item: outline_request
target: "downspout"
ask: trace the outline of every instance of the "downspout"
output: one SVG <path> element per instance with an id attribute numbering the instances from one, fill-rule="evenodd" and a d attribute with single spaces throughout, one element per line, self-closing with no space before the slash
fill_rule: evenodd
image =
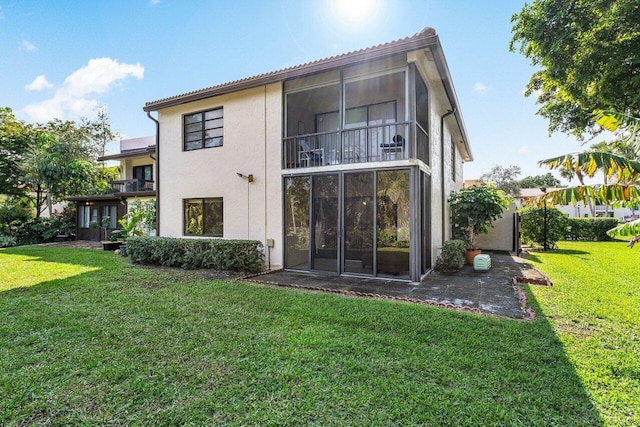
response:
<path id="1" fill-rule="evenodd" d="M 441 161 L 441 244 L 443 244 L 445 240 L 446 236 L 445 230 L 446 226 L 446 209 L 445 205 L 446 201 L 445 182 L 445 163 L 444 140 L 444 121 L 448 116 L 453 114 L 457 111 L 455 107 L 453 109 L 441 116 L 441 131 L 440 135 Z M 453 158 L 452 161 L 456 161 Z"/>
<path id="2" fill-rule="evenodd" d="M 160 154 L 159 139 L 160 125 L 159 121 L 152 116 L 150 111 L 147 111 L 147 117 L 155 122 L 156 128 L 156 136 L 155 140 L 156 146 L 156 183 L 155 181 L 156 187 L 156 236 L 160 236 L 160 172 Z"/>

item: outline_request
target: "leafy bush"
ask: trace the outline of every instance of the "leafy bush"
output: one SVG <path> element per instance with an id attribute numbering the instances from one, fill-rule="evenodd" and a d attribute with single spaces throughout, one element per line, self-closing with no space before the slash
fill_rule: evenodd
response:
<path id="1" fill-rule="evenodd" d="M 69 209 L 65 209 L 65 211 L 50 218 L 31 218 L 24 222 L 15 221 L 11 223 L 12 233 L 15 238 L 18 245 L 24 245 L 44 243 L 55 241 L 58 236 L 65 236 L 66 239 L 73 239 L 75 234 L 75 217 L 73 211 Z"/>
<path id="2" fill-rule="evenodd" d="M 180 267 L 188 269 L 211 269 L 227 271 L 237 271 L 258 272 L 262 271 L 264 264 L 263 246 L 260 241 L 240 240 L 205 239 L 187 239 L 141 236 L 135 236 L 127 239 L 127 251 L 133 263 L 152 265 L 159 265 L 173 267 Z"/>
<path id="3" fill-rule="evenodd" d="M 614 218 L 568 218 L 568 229 L 566 237 L 567 240 L 607 241 L 613 240 L 606 232 L 618 225 L 618 220 Z"/>
<path id="4" fill-rule="evenodd" d="M 544 231 L 544 207 L 526 207 L 520 211 L 521 236 L 524 243 L 531 244 L 536 244 L 539 246 L 543 246 L 545 240 Z M 547 207 L 547 234 L 546 239 L 548 248 L 554 248 L 559 240 L 564 239 L 566 235 L 568 226 L 568 217 L 557 208 Z"/>
<path id="5" fill-rule="evenodd" d="M 9 203 L 5 203 L 0 206 L 0 232 L 10 234 L 12 231 L 11 225 L 14 223 L 20 224 L 28 220 L 33 217 L 30 212 L 23 207 L 13 204 Z"/>
<path id="6" fill-rule="evenodd" d="M 15 237 L 7 235 L 0 234 L 0 248 L 15 246 L 17 242 L 16 241 Z"/>
<path id="7" fill-rule="evenodd" d="M 443 272 L 452 272 L 459 271 L 463 266 L 465 262 L 466 243 L 462 240 L 455 240 L 449 240 L 444 242 L 441 252 L 436 261 L 434 268 L 436 271 Z"/>
<path id="8" fill-rule="evenodd" d="M 452 234 L 455 238 L 464 240 L 468 249 L 477 248 L 475 239 L 478 234 L 486 234 L 494 221 L 502 216 L 504 210 L 508 208 L 509 204 L 509 200 L 501 190 L 496 189 L 494 185 L 482 183 L 482 184 L 464 188 L 456 193 L 451 194 L 448 200 L 451 213 L 451 220 Z"/>

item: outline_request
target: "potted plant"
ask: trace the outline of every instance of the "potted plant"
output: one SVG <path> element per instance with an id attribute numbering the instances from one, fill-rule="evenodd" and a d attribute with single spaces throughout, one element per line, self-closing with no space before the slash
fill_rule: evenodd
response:
<path id="1" fill-rule="evenodd" d="M 509 200 L 502 192 L 490 184 L 484 183 L 465 188 L 456 193 L 451 194 L 448 200 L 450 206 L 452 233 L 453 237 L 463 239 L 467 246 L 467 263 L 472 264 L 475 257 L 480 251 L 476 244 L 476 236 L 481 233 L 487 233 L 493 222 L 502 216 L 503 212 L 508 206 Z"/>
<path id="2" fill-rule="evenodd" d="M 141 224 L 144 219 L 144 213 L 141 211 L 133 211 L 124 215 L 118 222 L 122 228 L 120 235 L 122 238 L 123 242 L 120 246 L 120 255 L 127 257 L 126 242 L 127 238 L 136 235 L 140 236 L 144 234 L 140 229 Z"/>

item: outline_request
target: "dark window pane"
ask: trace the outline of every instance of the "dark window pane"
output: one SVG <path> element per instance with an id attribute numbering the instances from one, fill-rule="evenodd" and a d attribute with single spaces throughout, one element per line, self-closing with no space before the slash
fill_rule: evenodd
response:
<path id="1" fill-rule="evenodd" d="M 193 150 L 202 148 L 202 145 L 200 140 L 196 140 L 198 141 L 190 142 L 186 142 L 185 145 L 185 150 Z"/>
<path id="2" fill-rule="evenodd" d="M 288 268 L 305 269 L 309 269 L 309 252 L 310 238 L 309 219 L 310 178 L 307 176 L 302 177 L 293 177 L 285 179 L 285 230 L 286 234 L 285 249 L 285 266 Z"/>
<path id="3" fill-rule="evenodd" d="M 409 170 L 393 170 L 391 171 L 378 171 L 377 176 L 377 271 L 380 275 L 398 276 L 404 278 L 409 278 L 410 225 L 409 216 Z"/>
<path id="4" fill-rule="evenodd" d="M 196 123 L 202 121 L 202 113 L 197 113 L 193 114 L 184 116 L 184 121 L 185 125 Z"/>
<path id="5" fill-rule="evenodd" d="M 217 109 L 205 112 L 205 120 L 208 120 L 215 119 L 223 117 L 223 109 L 221 108 L 217 108 Z"/>
<path id="6" fill-rule="evenodd" d="M 221 117 L 220 119 L 210 120 L 205 122 L 205 129 L 223 128 L 223 120 Z"/>
<path id="7" fill-rule="evenodd" d="M 199 123 L 191 124 L 189 125 L 185 125 L 185 133 L 189 133 L 201 131 L 202 129 L 202 124 L 201 122 Z"/>
<path id="8" fill-rule="evenodd" d="M 336 272 L 337 268 L 338 232 L 338 175 L 321 175 L 313 177 L 313 197 L 312 224 L 313 236 L 312 241 L 313 245 L 312 250 L 312 269 Z"/>
<path id="9" fill-rule="evenodd" d="M 223 203 L 221 198 L 219 199 L 204 199 L 204 225 L 203 234 L 221 237 L 223 236 Z"/>
<path id="10" fill-rule="evenodd" d="M 216 138 L 209 138 L 205 140 L 205 147 L 215 147 L 222 146 L 223 144 L 223 139 L 222 137 L 218 137 Z"/>
<path id="11" fill-rule="evenodd" d="M 353 173 L 345 174 L 344 180 L 345 192 L 344 210 L 345 226 L 345 243 L 344 268 L 346 272 L 373 274 L 373 257 L 374 197 L 373 191 L 374 185 L 374 175 L 371 171 L 366 173 Z"/>
<path id="12" fill-rule="evenodd" d="M 202 133 L 200 132 L 196 132 L 194 133 L 186 133 L 185 136 L 185 141 L 188 142 L 200 141 L 202 137 Z"/>

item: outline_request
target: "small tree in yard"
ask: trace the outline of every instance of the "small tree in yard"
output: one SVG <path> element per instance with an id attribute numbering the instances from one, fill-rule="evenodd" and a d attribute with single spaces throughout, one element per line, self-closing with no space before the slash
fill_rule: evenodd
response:
<path id="1" fill-rule="evenodd" d="M 535 244 L 542 247 L 545 241 L 544 211 L 544 207 L 532 206 L 523 208 L 520 212 L 520 223 L 522 240 L 528 244 Z M 546 211 L 547 219 L 546 242 L 549 248 L 555 248 L 558 241 L 564 239 L 567 233 L 568 219 L 566 215 L 559 210 L 553 207 L 547 207 Z"/>
<path id="2" fill-rule="evenodd" d="M 451 195 L 448 200 L 451 211 L 451 219 L 452 233 L 454 238 L 463 239 L 466 243 L 468 249 L 476 249 L 476 244 L 475 239 L 478 234 L 483 233 L 487 233 L 493 222 L 502 216 L 503 212 L 509 205 L 509 201 L 505 196 L 503 192 L 497 189 L 492 184 L 482 184 L 464 188 L 458 192 Z"/>

